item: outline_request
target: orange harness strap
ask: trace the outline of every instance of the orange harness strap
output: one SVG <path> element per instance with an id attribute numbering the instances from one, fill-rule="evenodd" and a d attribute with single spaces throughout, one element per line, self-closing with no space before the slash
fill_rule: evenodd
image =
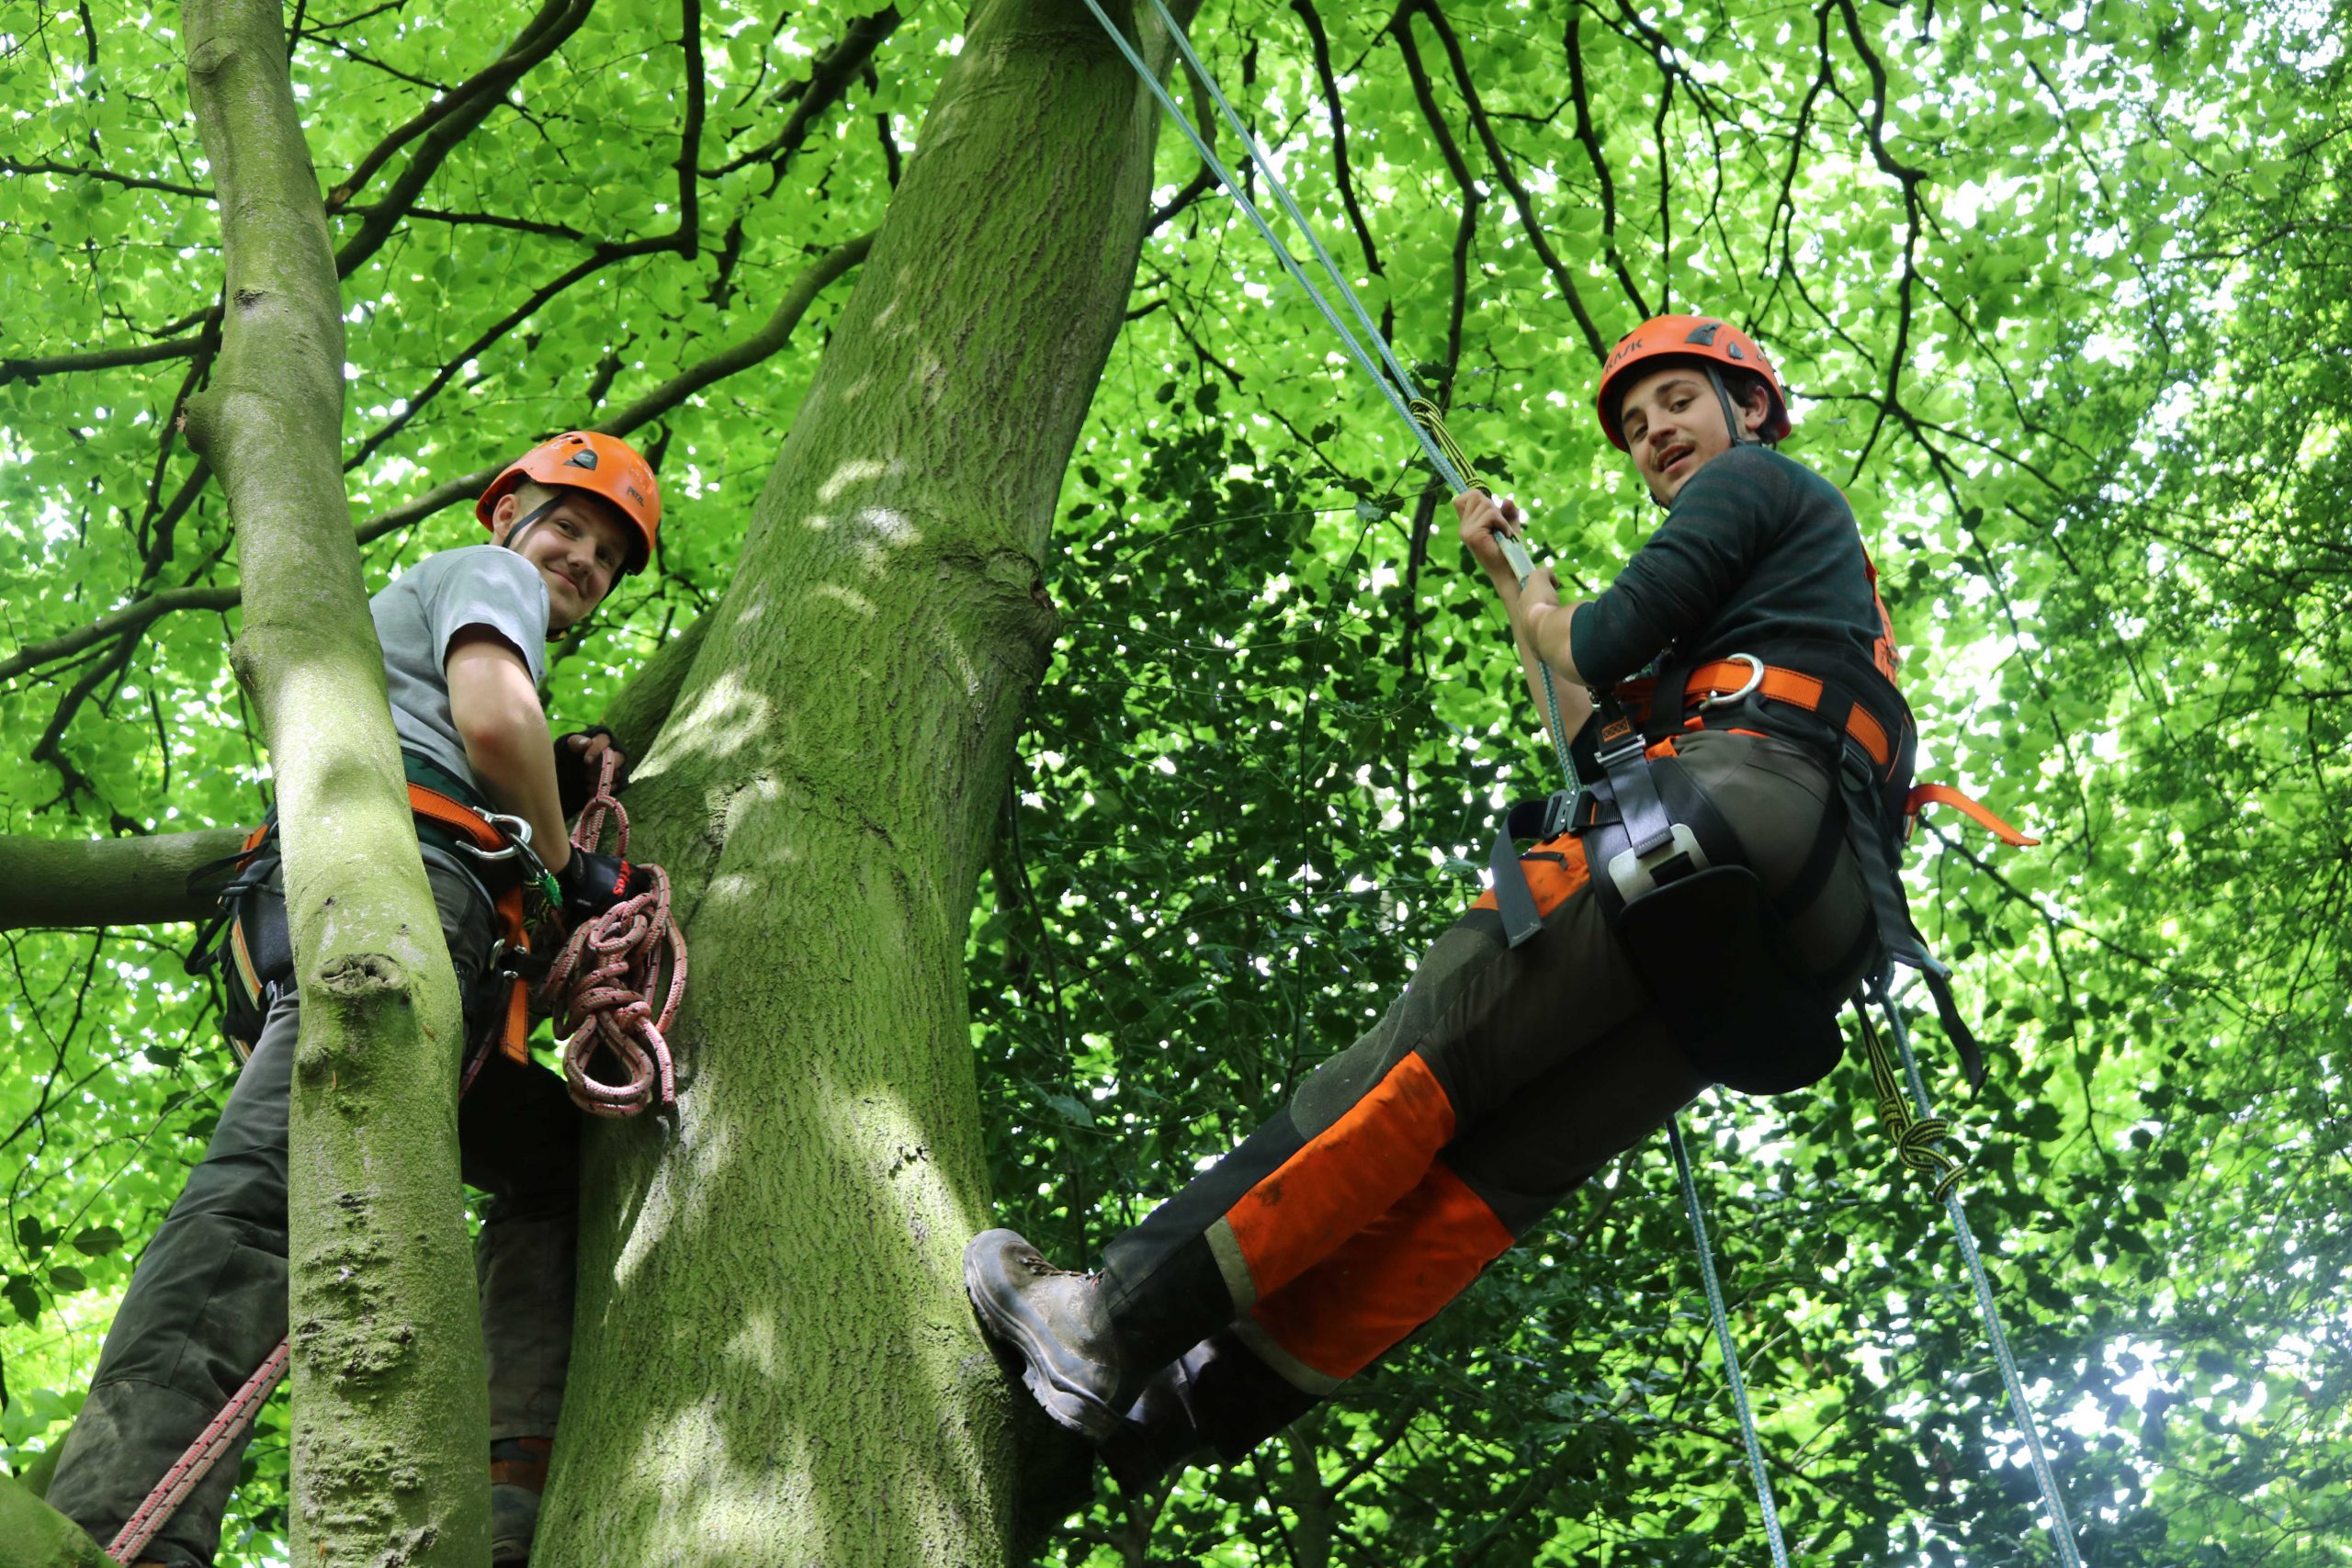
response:
<path id="1" fill-rule="evenodd" d="M 1917 784 L 1908 795 L 1905 813 L 1906 840 L 1920 810 L 1929 805 L 1945 805 L 1959 809 L 2012 847 L 2037 846 L 2041 840 L 2021 832 L 1970 796 L 1951 786 L 1936 784 Z"/>
<path id="2" fill-rule="evenodd" d="M 481 850 L 493 852 L 508 847 L 507 835 L 477 811 L 454 798 L 412 781 L 407 787 L 413 815 L 458 834 Z M 527 1037 L 530 1030 L 526 980 L 518 975 L 512 982 L 500 1027 L 498 1044 L 502 1054 L 518 1064 L 528 1061 Z M 529 953 L 523 886 L 518 883 L 497 895 L 492 903 L 497 934 L 509 952 Z"/>
<path id="3" fill-rule="evenodd" d="M 1820 679 L 1793 670 L 1766 665 L 1754 693 L 1812 713 L 1822 706 L 1825 686 Z M 1735 659 L 1706 663 L 1694 670 L 1685 684 L 1685 703 L 1747 690 L 1756 672 L 1749 663 Z M 1845 716 L 1845 730 L 1882 769 L 1889 766 L 1894 756 L 1893 741 L 1881 724 L 1856 703 Z"/>
<path id="4" fill-rule="evenodd" d="M 412 782 L 406 786 L 413 814 L 467 837 L 479 849 L 493 852 L 506 847 L 507 836 L 477 811 L 449 795 Z"/>

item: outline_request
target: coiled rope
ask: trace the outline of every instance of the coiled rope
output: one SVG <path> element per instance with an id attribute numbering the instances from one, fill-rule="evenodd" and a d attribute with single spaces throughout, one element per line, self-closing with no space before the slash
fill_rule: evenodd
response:
<path id="1" fill-rule="evenodd" d="M 572 929 L 540 986 L 537 999 L 555 1018 L 568 1090 L 576 1105 L 591 1114 L 618 1119 L 675 1103 L 674 1069 L 665 1037 L 684 996 L 689 963 L 684 937 L 673 921 L 669 879 L 659 865 L 637 864 L 649 887 Z M 596 852 L 609 822 L 617 835 L 614 852 L 626 859 L 629 837 L 628 815 L 613 792 L 618 754 L 605 751 L 595 795 L 579 815 L 570 840 L 575 851 Z M 610 1069 L 597 1059 L 610 1057 Z"/>

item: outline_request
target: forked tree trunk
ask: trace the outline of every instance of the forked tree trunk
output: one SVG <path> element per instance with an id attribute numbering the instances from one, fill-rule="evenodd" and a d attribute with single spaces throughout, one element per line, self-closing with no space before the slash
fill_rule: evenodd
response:
<path id="1" fill-rule="evenodd" d="M 486 1394 L 456 1149 L 455 1107 L 460 1023 L 455 980 L 416 848 L 339 459 L 344 353 L 340 299 L 321 198 L 290 93 L 283 16 L 276 0 L 190 0 L 184 12 L 192 96 L 221 209 L 228 305 L 212 386 L 187 409 L 187 434 L 220 477 L 235 525 L 245 620 L 234 664 L 253 694 L 270 750 L 282 827 L 287 895 L 303 1010 L 291 1100 L 290 1244 L 294 1405 L 292 1551 L 300 1563 L 480 1564 L 488 1559 Z"/>
<path id="2" fill-rule="evenodd" d="M 963 969 L 968 916 L 1024 708 L 1057 624 L 1040 581 L 1057 491 L 1127 299 L 1148 204 L 1158 109 L 1078 0 L 980 0 L 841 323 L 753 514 L 741 564 L 630 796 L 645 854 L 672 869 L 693 947 L 692 989 L 674 1040 L 684 1078 L 676 1119 L 600 1127 L 589 1148 L 577 1351 L 536 1560 L 544 1568 L 634 1563 L 933 1568 L 1006 1561 L 1014 1504 L 1006 1385 L 966 1305 L 958 1259 L 965 1238 L 990 1222 Z"/>

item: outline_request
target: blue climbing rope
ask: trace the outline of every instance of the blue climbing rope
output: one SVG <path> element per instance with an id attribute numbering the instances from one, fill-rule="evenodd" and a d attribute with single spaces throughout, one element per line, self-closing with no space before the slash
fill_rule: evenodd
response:
<path id="1" fill-rule="evenodd" d="M 1667 1132 L 1694 1235 L 1708 1306 L 1746 1440 L 1746 1450 L 1775 1568 L 1786 1568 L 1789 1561 L 1781 1521 L 1766 1473 L 1760 1442 L 1729 1325 L 1726 1303 L 1721 1287 L 1690 1160 L 1680 1131 L 1679 1116 L 1668 1121 Z"/>
<path id="2" fill-rule="evenodd" d="M 1989 1277 L 1954 1183 L 1939 1186 L 1939 1193 L 1953 1227 L 2010 1403 L 2025 1439 L 2030 1463 L 2049 1515 L 2052 1530 L 2064 1568 L 2083 1568 L 2083 1560 L 2018 1369 L 1999 1316 Z M 1923 1122 L 1934 1120 L 1932 1101 L 1914 1054 L 1907 1029 L 1894 993 L 1882 988 L 1875 997 L 1896 1043 L 1917 1116 Z"/>

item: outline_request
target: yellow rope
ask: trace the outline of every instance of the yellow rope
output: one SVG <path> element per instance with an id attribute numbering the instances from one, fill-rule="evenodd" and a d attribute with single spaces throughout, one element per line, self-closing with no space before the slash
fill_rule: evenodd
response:
<path id="1" fill-rule="evenodd" d="M 1964 1170 L 1961 1161 L 1939 1145 L 1950 1134 L 1950 1122 L 1940 1117 L 1920 1119 L 1914 1111 L 1903 1091 L 1893 1063 L 1864 1008 L 1859 1005 L 1854 1010 L 1860 1020 L 1880 1122 L 1896 1145 L 1897 1157 L 1905 1168 L 1924 1173 L 1940 1173 L 1932 1196 L 1941 1204 L 1954 1190 Z"/>
<path id="2" fill-rule="evenodd" d="M 1491 488 L 1474 469 L 1460 447 L 1445 428 L 1440 410 L 1427 399 L 1416 397 L 1409 401 L 1408 410 L 1413 418 L 1427 433 L 1462 476 L 1467 487 L 1492 496 Z"/>

